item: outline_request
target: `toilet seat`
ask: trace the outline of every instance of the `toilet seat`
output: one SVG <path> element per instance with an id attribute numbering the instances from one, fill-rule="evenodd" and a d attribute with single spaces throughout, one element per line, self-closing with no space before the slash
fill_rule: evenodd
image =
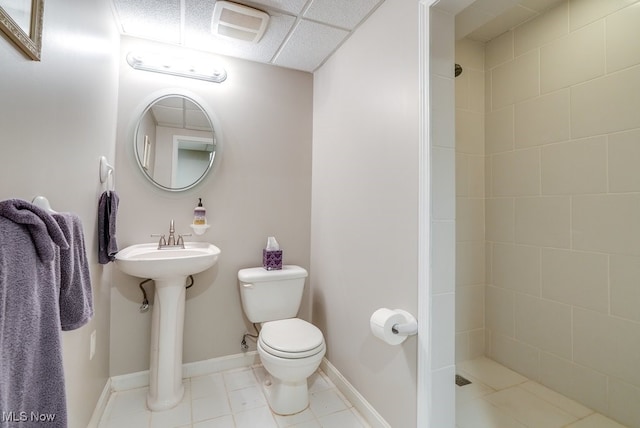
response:
<path id="1" fill-rule="evenodd" d="M 260 332 L 258 340 L 263 350 L 272 355 L 283 358 L 294 359 L 304 358 L 315 355 L 324 351 L 325 347 L 322 332 L 315 326 L 301 319 L 295 318 L 273 321 L 264 323 Z"/>

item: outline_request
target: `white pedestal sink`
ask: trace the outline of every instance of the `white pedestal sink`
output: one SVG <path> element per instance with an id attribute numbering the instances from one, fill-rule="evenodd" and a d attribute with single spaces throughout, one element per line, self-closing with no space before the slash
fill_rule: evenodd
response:
<path id="1" fill-rule="evenodd" d="M 150 382 L 147 403 L 150 410 L 155 411 L 165 410 L 171 408 L 180 402 L 184 393 L 182 382 L 182 363 L 185 296 L 185 284 L 187 276 L 204 271 L 215 264 L 221 251 L 213 244 L 197 242 L 186 242 L 184 248 L 168 248 L 158 249 L 158 244 L 141 244 L 129 246 L 116 254 L 116 265 L 123 272 L 136 277 L 154 279 L 156 287 L 155 300 L 152 311 L 151 349 L 150 354 Z"/>

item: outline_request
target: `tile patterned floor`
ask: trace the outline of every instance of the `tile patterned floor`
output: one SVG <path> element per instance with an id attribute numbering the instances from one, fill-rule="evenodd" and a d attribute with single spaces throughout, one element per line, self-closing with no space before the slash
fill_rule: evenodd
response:
<path id="1" fill-rule="evenodd" d="M 457 364 L 457 373 L 472 381 L 472 384 L 460 387 L 456 385 L 456 423 L 458 428 L 623 428 L 626 427 L 586 407 L 516 373 L 486 357 Z"/>
<path id="2" fill-rule="evenodd" d="M 299 428 L 369 428 L 368 424 L 328 378 L 319 370 L 309 378 L 310 407 L 298 414 L 285 417 L 273 414 L 268 406 L 260 385 L 267 375 L 262 365 L 251 368 L 239 369 L 184 379 L 185 395 L 182 401 L 174 408 L 163 412 L 150 412 L 146 407 L 147 388 L 134 389 L 112 393 L 100 422 L 99 428 L 278 428 L 284 427 Z"/>

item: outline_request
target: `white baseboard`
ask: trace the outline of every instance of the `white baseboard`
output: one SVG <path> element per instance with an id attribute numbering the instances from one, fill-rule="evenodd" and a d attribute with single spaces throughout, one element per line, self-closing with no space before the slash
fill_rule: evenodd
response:
<path id="1" fill-rule="evenodd" d="M 199 376 L 229 370 L 240 368 L 249 367 L 259 363 L 259 357 L 256 350 L 243 353 L 231 355 L 197 362 L 183 364 L 183 378 Z"/>
<path id="2" fill-rule="evenodd" d="M 105 410 L 112 391 L 111 386 L 111 378 L 108 378 L 106 383 L 100 396 L 97 402 L 93 412 L 87 428 L 97 428 L 99 424 L 101 418 Z"/>
<path id="3" fill-rule="evenodd" d="M 353 406 L 366 420 L 370 424 L 372 428 L 392 428 L 385 420 L 367 401 L 327 359 L 323 358 L 320 368 L 334 384 L 339 391 L 344 395 Z"/>
<path id="4" fill-rule="evenodd" d="M 384 419 L 348 381 L 327 359 L 323 358 L 320 368 L 361 415 L 365 418 L 372 428 L 392 428 Z M 250 367 L 260 363 L 259 357 L 256 351 L 243 353 L 196 362 L 183 364 L 183 378 L 199 376 L 235 369 Z M 149 370 L 111 377 L 107 382 L 92 416 L 89 428 L 96 428 L 107 405 L 110 393 L 120 391 L 145 387 L 149 385 Z"/>
<path id="5" fill-rule="evenodd" d="M 198 376 L 239 368 L 249 367 L 259 363 L 259 357 L 256 350 L 244 353 L 237 354 L 195 362 L 183 364 L 182 377 L 186 378 Z M 149 370 L 111 377 L 111 383 L 113 391 L 119 391 L 149 386 Z"/>

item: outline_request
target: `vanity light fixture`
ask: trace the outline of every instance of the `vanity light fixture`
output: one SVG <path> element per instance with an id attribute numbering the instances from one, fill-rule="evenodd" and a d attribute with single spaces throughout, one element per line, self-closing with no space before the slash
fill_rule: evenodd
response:
<path id="1" fill-rule="evenodd" d="M 227 79 L 227 74 L 224 68 L 216 66 L 210 62 L 201 60 L 196 62 L 183 58 L 174 57 L 162 54 L 152 53 L 130 52 L 126 58 L 129 65 L 135 69 L 161 73 L 183 77 L 208 81 L 218 83 L 220 83 Z"/>

